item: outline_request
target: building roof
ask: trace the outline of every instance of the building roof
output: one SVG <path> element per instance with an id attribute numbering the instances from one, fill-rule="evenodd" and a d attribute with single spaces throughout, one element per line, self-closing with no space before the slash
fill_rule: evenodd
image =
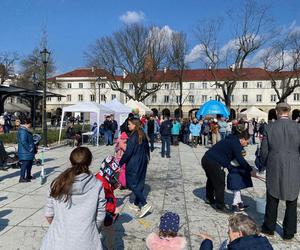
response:
<path id="1" fill-rule="evenodd" d="M 185 70 L 183 74 L 183 82 L 204 81 L 214 81 L 216 80 L 221 81 L 238 79 L 240 81 L 267 80 L 271 80 L 271 75 L 277 79 L 282 79 L 291 75 L 292 72 L 286 71 L 274 73 L 261 68 L 244 68 L 244 69 L 233 71 L 229 69 L 217 69 L 213 70 L 205 69 L 195 69 Z M 109 80 L 111 77 L 110 75 L 106 70 L 97 68 L 94 71 L 90 68 L 80 68 L 53 77 L 49 79 L 49 81 L 54 80 L 58 78 L 78 78 L 101 77 L 107 77 Z M 167 70 L 165 74 L 164 71 L 158 71 L 153 78 L 152 82 L 164 81 L 165 82 L 178 82 L 178 77 L 179 71 L 175 70 Z M 125 79 L 126 82 L 130 82 L 130 74 Z M 123 76 L 116 76 L 116 80 L 121 80 Z"/>

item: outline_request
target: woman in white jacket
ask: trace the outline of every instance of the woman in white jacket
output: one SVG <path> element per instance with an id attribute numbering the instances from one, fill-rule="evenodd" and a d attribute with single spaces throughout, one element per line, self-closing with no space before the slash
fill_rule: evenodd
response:
<path id="1" fill-rule="evenodd" d="M 104 191 L 101 184 L 89 170 L 92 159 L 92 154 L 88 148 L 84 147 L 78 147 L 71 152 L 70 159 L 72 167 L 67 169 L 62 173 L 52 182 L 45 211 L 45 215 L 50 225 L 49 229 L 43 240 L 41 248 L 43 250 L 101 250 L 102 246 L 100 236 L 100 228 L 105 216 L 105 207 L 106 203 Z"/>

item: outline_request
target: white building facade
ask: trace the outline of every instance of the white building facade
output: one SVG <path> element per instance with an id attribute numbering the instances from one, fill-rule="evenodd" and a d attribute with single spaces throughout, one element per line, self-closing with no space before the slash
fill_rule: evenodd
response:
<path id="1" fill-rule="evenodd" d="M 80 102 L 93 101 L 100 103 L 108 102 L 116 98 L 124 103 L 129 99 L 118 91 L 111 90 L 109 81 L 104 75 L 99 77 L 99 73 L 95 76 L 91 69 L 78 69 L 55 77 L 50 80 L 51 91 L 66 97 L 53 97 L 47 100 L 47 111 L 53 113 L 59 108 Z M 235 117 L 241 112 L 250 107 L 254 106 L 268 113 L 272 116 L 274 115 L 274 108 L 278 100 L 275 92 L 271 85 L 271 81 L 269 75 L 262 69 L 247 69 L 246 74 L 238 81 L 231 97 L 232 102 L 231 107 L 232 116 Z M 184 77 L 183 88 L 183 113 L 184 117 L 193 116 L 202 104 L 212 99 L 218 99 L 222 94 L 221 89 L 215 86 L 215 82 L 208 70 L 188 70 Z M 156 113 L 161 114 L 167 114 L 174 116 L 179 114 L 178 106 L 180 89 L 179 84 L 173 77 L 167 77 L 160 90 L 145 100 L 144 103 Z M 300 88 L 296 88 L 294 92 L 287 98 L 287 102 L 291 105 L 294 119 L 300 116 Z M 127 91 L 133 94 L 134 90 L 133 84 L 129 82 L 125 82 L 124 87 Z M 220 73 L 219 82 L 223 82 L 226 77 L 226 70 Z M 148 83 L 152 85 L 158 83 Z M 118 80 L 122 80 L 121 76 Z"/>

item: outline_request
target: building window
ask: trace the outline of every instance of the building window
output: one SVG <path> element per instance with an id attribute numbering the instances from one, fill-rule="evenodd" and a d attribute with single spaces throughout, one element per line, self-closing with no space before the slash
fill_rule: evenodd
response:
<path id="1" fill-rule="evenodd" d="M 133 84 L 129 84 L 129 89 L 132 90 L 134 89 L 134 85 Z"/>
<path id="2" fill-rule="evenodd" d="M 244 89 L 248 88 L 248 82 L 243 82 L 243 87 Z"/>
<path id="3" fill-rule="evenodd" d="M 112 94 L 111 96 L 111 100 L 117 99 L 116 98 L 116 94 Z"/>
<path id="4" fill-rule="evenodd" d="M 169 103 L 169 96 L 164 96 L 164 103 Z"/>
<path id="5" fill-rule="evenodd" d="M 207 95 L 202 95 L 202 103 L 203 103 L 207 101 Z"/>
<path id="6" fill-rule="evenodd" d="M 300 81 L 299 79 L 295 80 L 294 81 L 294 85 L 298 85 Z"/>
<path id="7" fill-rule="evenodd" d="M 57 101 L 60 102 L 61 102 L 61 97 L 59 97 L 61 96 L 57 97 Z"/>
<path id="8" fill-rule="evenodd" d="M 84 95 L 80 94 L 78 96 L 78 101 L 83 101 L 83 96 Z"/>
<path id="9" fill-rule="evenodd" d="M 152 86 L 152 89 L 156 89 L 158 86 L 159 85 L 154 83 Z"/>
<path id="10" fill-rule="evenodd" d="M 257 86 L 258 90 L 260 88 L 262 88 L 262 82 L 257 82 Z"/>
<path id="11" fill-rule="evenodd" d="M 79 83 L 79 88 L 83 88 L 83 83 Z"/>
<path id="12" fill-rule="evenodd" d="M 47 97 L 47 101 L 51 101 L 51 97 Z M 22 103 L 21 99 L 20 102 L 21 103 Z"/>
<path id="13" fill-rule="evenodd" d="M 91 102 L 95 101 L 95 96 L 96 95 L 92 94 L 90 96 L 90 101 L 93 101 Z"/>
<path id="14" fill-rule="evenodd" d="M 256 101 L 258 102 L 262 102 L 262 95 L 256 95 Z"/>
<path id="15" fill-rule="evenodd" d="M 165 84 L 165 86 L 164 84 L 165 90 L 169 90 L 169 84 Z"/>
<path id="16" fill-rule="evenodd" d="M 176 96 L 176 103 L 180 104 L 180 96 Z"/>
<path id="17" fill-rule="evenodd" d="M 194 99 L 194 95 L 189 95 L 189 102 L 194 103 L 195 97 Z"/>
<path id="18" fill-rule="evenodd" d="M 68 83 L 67 86 L 68 89 L 72 88 L 72 83 Z"/>
<path id="19" fill-rule="evenodd" d="M 106 96 L 103 94 L 100 95 L 100 100 L 105 102 L 106 100 Z"/>
<path id="20" fill-rule="evenodd" d="M 93 81 L 91 84 L 90 82 L 90 87 L 91 89 L 95 89 L 95 83 Z"/>
<path id="21" fill-rule="evenodd" d="M 271 95 L 271 102 L 276 102 L 276 95 L 272 94 L 274 95 Z"/>
<path id="22" fill-rule="evenodd" d="M 71 100 L 71 95 L 67 95 L 67 101 L 70 102 Z"/>
<path id="23" fill-rule="evenodd" d="M 215 100 L 220 101 L 220 96 L 219 95 L 215 95 Z"/>
<path id="24" fill-rule="evenodd" d="M 105 89 L 106 88 L 106 84 L 102 82 L 101 84 L 100 82 L 100 87 L 101 89 Z"/>
<path id="25" fill-rule="evenodd" d="M 153 94 L 155 95 L 152 95 L 152 103 L 156 103 L 157 101 L 157 95 Z"/>
<path id="26" fill-rule="evenodd" d="M 299 101 L 300 99 L 300 94 L 299 93 L 295 93 L 294 96 L 294 101 Z"/>
<path id="27" fill-rule="evenodd" d="M 205 82 L 202 83 L 202 88 L 205 89 L 207 89 L 207 83 Z"/>
<path id="28" fill-rule="evenodd" d="M 243 95 L 242 98 L 242 102 L 246 103 L 247 101 L 248 103 L 248 95 Z"/>
<path id="29" fill-rule="evenodd" d="M 230 98 L 231 102 L 234 102 L 234 95 L 231 95 Z"/>
<path id="30" fill-rule="evenodd" d="M 195 88 L 195 84 L 194 83 L 190 83 L 190 89 L 194 89 Z"/>

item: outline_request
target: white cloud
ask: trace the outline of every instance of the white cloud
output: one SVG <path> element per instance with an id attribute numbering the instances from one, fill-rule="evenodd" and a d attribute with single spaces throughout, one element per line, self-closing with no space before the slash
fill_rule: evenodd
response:
<path id="1" fill-rule="evenodd" d="M 120 20 L 124 23 L 126 24 L 130 24 L 142 22 L 145 18 L 145 14 L 141 11 L 138 12 L 134 11 L 127 11 L 126 13 L 120 16 Z"/>
<path id="2" fill-rule="evenodd" d="M 197 44 L 199 45 L 194 46 L 190 53 L 186 55 L 185 60 L 188 63 L 192 63 L 196 61 L 202 57 L 203 53 L 203 48 L 202 44 Z"/>

